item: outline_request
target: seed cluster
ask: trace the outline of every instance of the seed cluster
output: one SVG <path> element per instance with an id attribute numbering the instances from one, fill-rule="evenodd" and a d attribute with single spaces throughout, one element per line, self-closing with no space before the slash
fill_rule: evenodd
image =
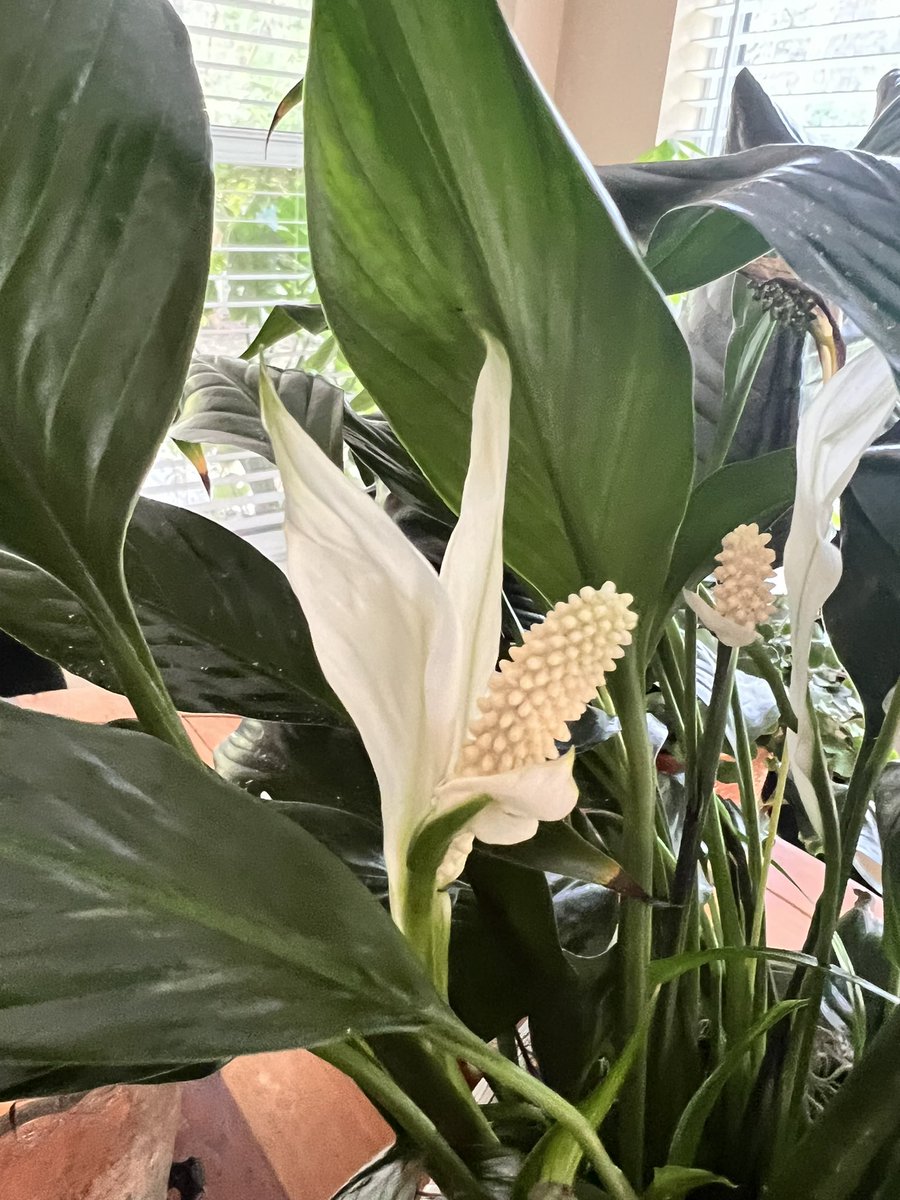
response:
<path id="1" fill-rule="evenodd" d="M 819 300 L 800 284 L 786 279 L 771 278 L 764 280 L 751 280 L 749 286 L 753 295 L 778 323 L 798 334 L 806 333 L 815 320 Z"/>
<path id="2" fill-rule="evenodd" d="M 770 534 L 761 534 L 757 524 L 741 525 L 723 538 L 721 551 L 715 558 L 720 565 L 713 571 L 717 583 L 713 596 L 716 610 L 723 616 L 742 626 L 755 627 L 767 619 L 774 609 L 772 598 L 772 567 L 776 553 L 768 546 Z"/>
<path id="3" fill-rule="evenodd" d="M 558 757 L 557 741 L 568 741 L 570 736 L 566 722 L 578 719 L 628 645 L 638 616 L 629 608 L 633 596 L 618 592 L 610 581 L 598 589 L 586 587 L 555 605 L 543 622 L 528 629 L 521 645 L 514 646 L 490 681 L 487 692 L 478 703 L 480 714 L 472 723 L 455 774 L 465 777 L 496 774 Z"/>

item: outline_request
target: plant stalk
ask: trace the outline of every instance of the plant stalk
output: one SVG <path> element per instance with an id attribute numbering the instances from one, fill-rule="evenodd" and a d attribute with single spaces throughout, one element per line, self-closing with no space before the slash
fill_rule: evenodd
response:
<path id="1" fill-rule="evenodd" d="M 616 699 L 628 761 L 630 788 L 629 804 L 626 812 L 623 843 L 623 867 L 648 895 L 652 892 L 655 842 L 656 782 L 647 732 L 643 681 L 633 660 L 627 661 L 616 681 Z M 652 955 L 652 908 L 642 901 L 626 899 L 623 904 L 621 942 L 624 969 L 621 1037 L 624 1043 L 639 1028 L 650 999 L 648 971 Z M 621 1121 L 624 1170 L 636 1187 L 643 1188 L 647 1073 L 647 1048 L 642 1044 L 622 1093 Z"/>
<path id="2" fill-rule="evenodd" d="M 422 1150 L 428 1170 L 443 1192 L 452 1200 L 490 1200 L 490 1193 L 475 1177 L 463 1161 L 442 1136 L 432 1121 L 393 1080 L 370 1053 L 345 1042 L 318 1049 L 316 1054 L 350 1077 L 400 1125 Z"/>
<path id="3" fill-rule="evenodd" d="M 439 1029 L 429 1034 L 435 1043 L 458 1055 L 524 1099 L 529 1101 L 570 1132 L 595 1170 L 611 1200 L 638 1200 L 637 1195 L 622 1172 L 611 1159 L 592 1125 L 581 1112 L 537 1078 L 529 1074 L 468 1032 L 462 1025 L 458 1031 Z"/>

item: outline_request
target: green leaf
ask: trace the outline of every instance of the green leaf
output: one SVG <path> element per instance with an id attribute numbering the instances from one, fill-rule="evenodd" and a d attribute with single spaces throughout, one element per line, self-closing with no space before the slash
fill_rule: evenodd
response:
<path id="1" fill-rule="evenodd" d="M 274 307 L 253 340 L 240 357 L 246 360 L 253 359 L 266 349 L 284 339 L 302 332 L 322 334 L 328 327 L 322 307 L 316 304 L 282 304 Z"/>
<path id="2" fill-rule="evenodd" d="M 895 69 L 886 73 L 879 81 L 877 89 L 876 115 L 870 127 L 860 142 L 858 148 L 873 154 L 896 155 L 900 152 L 900 73 Z"/>
<path id="3" fill-rule="evenodd" d="M 346 865 L 371 893 L 381 900 L 388 898 L 388 879 L 383 854 L 383 834 L 380 824 L 369 820 L 341 807 L 330 807 L 323 804 L 298 801 L 271 801 L 271 808 L 298 824 L 329 850 Z"/>
<path id="4" fill-rule="evenodd" d="M 302 77 L 280 101 L 275 111 L 266 136 L 266 148 L 267 148 L 272 135 L 279 123 L 302 102 L 304 81 Z"/>
<path id="5" fill-rule="evenodd" d="M 644 1194 L 643 1200 L 682 1200 L 698 1188 L 716 1185 L 731 1189 L 737 1186 L 724 1177 L 702 1169 L 671 1165 L 654 1170 L 653 1182 Z"/>
<path id="6" fill-rule="evenodd" d="M 49 1096 L 69 1095 L 115 1084 L 130 1083 L 163 1083 L 193 1080 L 203 1078 L 221 1069 L 226 1060 L 188 1063 L 129 1065 L 97 1065 L 87 1066 L 48 1064 L 42 1066 L 32 1063 L 0 1063 L 0 1101 Z"/>
<path id="7" fill-rule="evenodd" d="M 5 706 L 0 709 L 0 915 L 3 923 L 0 1040 L 7 1061 L 101 1064 L 189 1061 L 296 1046 L 315 1046 L 347 1035 L 413 1029 L 450 1019 L 391 919 L 342 864 L 299 827 L 157 740 L 141 734 L 83 725 Z"/>
<path id="8" fill-rule="evenodd" d="M 348 718 L 321 674 L 304 618 L 285 575 L 238 535 L 190 511 L 144 499 L 138 502 L 126 543 L 126 574 L 141 626 L 166 684 L 177 706 L 187 712 L 223 712 L 325 725 L 347 724 Z M 83 608 L 72 592 L 30 563 L 0 550 L 0 626 L 37 651 L 99 685 L 120 691 L 119 683 Z"/>
<path id="9" fill-rule="evenodd" d="M 0 543 L 57 576 L 102 618 L 128 621 L 120 574 L 120 550 L 134 497 L 174 414 L 202 309 L 211 238 L 212 184 L 208 128 L 186 31 L 165 0 L 69 0 L 63 5 L 16 0 L 6 8 L 6 30 L 0 52 L 0 107 L 8 116 L 0 141 L 5 169 L 0 194 L 3 266 L 0 299 L 5 321 L 0 358 L 3 436 L 0 457 Z"/>
<path id="10" fill-rule="evenodd" d="M 378 416 L 362 416 L 348 405 L 344 414 L 344 438 L 358 464 L 380 479 L 398 500 L 420 509 L 430 517 L 438 520 L 445 526 L 452 526 L 455 520 L 414 461 L 398 440 L 387 421 Z"/>
<path id="11" fill-rule="evenodd" d="M 728 457 L 747 402 L 775 330 L 775 324 L 771 316 L 755 298 L 744 280 L 737 278 L 733 281 L 731 305 L 733 321 L 725 355 L 721 393 L 717 400 L 717 410 L 714 417 L 715 433 L 709 457 L 704 464 L 704 474 L 723 465 Z M 699 400 L 695 387 L 695 407 Z M 707 408 L 706 417 L 712 416 Z"/>
<path id="12" fill-rule="evenodd" d="M 676 603 L 683 587 L 693 587 L 712 571 L 724 535 L 739 524 L 755 521 L 764 529 L 792 504 L 796 482 L 796 465 L 794 452 L 791 448 L 773 452 L 751 460 L 729 464 L 712 473 L 697 486 L 692 493 L 686 514 L 675 544 L 665 595 L 669 605 Z"/>
<path id="13" fill-rule="evenodd" d="M 684 1110 L 672 1138 L 669 1156 L 673 1164 L 682 1167 L 691 1167 L 696 1157 L 705 1126 L 725 1085 L 732 1076 L 744 1066 L 746 1057 L 756 1041 L 762 1038 L 778 1022 L 806 1004 L 806 1000 L 785 1000 L 773 1005 L 739 1037 L 731 1044 L 721 1061 L 695 1093 Z"/>
<path id="14" fill-rule="evenodd" d="M 509 352 L 515 378 L 505 548 L 512 568 L 552 600 L 608 578 L 634 594 L 642 612 L 654 604 L 665 579 L 671 546 L 687 500 L 692 468 L 689 359 L 673 319 L 590 170 L 582 164 L 522 62 L 494 0 L 465 0 L 437 6 L 424 0 L 320 0 L 315 10 L 305 100 L 308 207 L 315 276 L 333 329 L 355 372 L 446 502 L 457 508 L 469 454 L 471 398 L 483 357 L 482 330 L 495 334 Z M 630 536 L 621 536 L 625 513 Z"/>
<path id="15" fill-rule="evenodd" d="M 871 449 L 863 456 L 853 480 L 841 500 L 841 551 L 843 567 L 839 583 L 824 607 L 825 624 L 834 647 L 863 701 L 868 731 L 875 735 L 883 722 L 883 701 L 900 676 L 900 518 L 897 507 L 897 496 L 900 485 L 900 446 L 884 446 Z"/>
<path id="16" fill-rule="evenodd" d="M 271 462 L 275 460 L 270 440 L 263 426 L 259 410 L 259 364 L 221 357 L 193 360 L 185 383 L 181 414 L 170 435 L 178 441 L 233 445 L 250 450 Z M 321 377 L 304 372 L 266 367 L 274 389 L 289 412 L 334 462 L 342 465 L 342 431 L 344 396 L 342 391 Z"/>
<path id="17" fill-rule="evenodd" d="M 782 111 L 771 99 L 751 72 L 746 68 L 742 68 L 735 77 L 732 89 L 724 147 L 724 154 L 731 154 L 762 145 L 800 143 L 804 139 Z"/>
<path id="18" fill-rule="evenodd" d="M 537 834 L 527 841 L 511 846 L 480 845 L 481 852 L 491 857 L 502 858 L 544 872 L 549 872 L 592 883 L 600 884 L 613 890 L 634 896 L 641 893 L 615 860 L 582 837 L 566 821 L 540 822 Z"/>
<path id="19" fill-rule="evenodd" d="M 900 199 L 900 164 L 893 160 L 853 151 L 805 147 L 768 146 L 723 158 L 666 164 L 665 169 L 649 163 L 616 170 L 644 175 L 637 187 L 624 189 L 619 198 L 627 205 L 639 192 L 641 221 L 660 219 L 651 236 L 646 258 L 665 290 L 684 290 L 736 269 L 772 247 L 780 253 L 805 284 L 838 305 L 881 350 L 897 371 L 900 367 L 900 278 L 893 265 L 900 255 L 895 215 Z M 650 175 L 661 170 L 669 172 L 664 182 Z"/>
<path id="20" fill-rule="evenodd" d="M 540 872 L 488 856 L 479 848 L 468 860 L 464 878 L 474 890 L 480 914 L 514 982 L 514 994 L 498 996 L 498 1008 L 510 1007 L 517 1012 L 516 1020 L 528 1015 L 533 1049 L 541 1065 L 542 1078 L 556 1090 L 570 1097 L 578 1093 L 590 1063 L 597 1022 L 596 1003 L 560 944 L 551 895 L 546 879 Z M 457 974 L 457 986 L 464 980 L 469 988 L 484 988 L 485 979 L 481 973 L 472 971 L 472 963 L 465 963 L 465 975 Z M 454 1008 L 466 1017 L 453 991 L 453 977 L 451 973 L 451 992 Z M 487 997 L 478 997 L 478 1006 L 483 1006 Z M 453 947 L 451 940 L 451 972 Z"/>

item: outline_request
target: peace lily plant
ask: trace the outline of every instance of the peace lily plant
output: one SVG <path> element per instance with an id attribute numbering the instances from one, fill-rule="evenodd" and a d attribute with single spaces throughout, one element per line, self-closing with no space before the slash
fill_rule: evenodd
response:
<path id="1" fill-rule="evenodd" d="M 724 156 L 591 169 L 532 78 L 493 0 L 315 0 L 308 74 L 275 116 L 303 101 L 306 207 L 319 302 L 277 306 L 241 360 L 191 356 L 207 293 L 213 193 L 207 122 L 185 31 L 166 0 L 72 0 L 52 8 L 10 0 L 0 77 L 7 122 L 0 201 L 0 407 L 0 628 L 70 670 L 128 696 L 136 718 L 121 728 L 88 727 L 5 702 L 0 709 L 1 1100 L 203 1076 L 234 1055 L 304 1046 L 351 1075 L 391 1124 L 397 1142 L 340 1192 L 357 1200 L 411 1200 L 429 1176 L 450 1200 L 894 1200 L 900 1191 L 900 785 L 894 751 L 900 708 L 900 439 L 897 428 L 900 99 L 889 75 L 859 150 L 808 146 L 747 72 L 737 78 Z M 216 445 L 239 446 L 277 465 L 284 486 L 288 576 L 239 538 L 195 513 L 138 497 L 143 478 L 167 433 L 214 482 Z M 790 949 L 768 906 L 779 833 L 818 857 L 821 886 L 802 950 Z M 179 712 L 232 712 L 243 719 L 208 769 L 195 758 Z M 880 887 L 884 926 L 869 898 L 844 915 L 848 885 Z M 312 360 L 296 359 L 296 332 L 324 340 Z M 352 393 L 311 367 L 329 354 Z"/>

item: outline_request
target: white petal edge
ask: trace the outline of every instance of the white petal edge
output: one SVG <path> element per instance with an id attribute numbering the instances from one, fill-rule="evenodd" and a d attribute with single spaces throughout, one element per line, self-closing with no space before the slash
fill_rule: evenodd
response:
<path id="1" fill-rule="evenodd" d="M 482 841 L 493 844 L 513 844 L 527 840 L 536 834 L 539 821 L 552 821 L 562 819 L 572 811 L 578 799 L 578 789 L 573 776 L 574 751 L 570 751 L 559 758 L 494 775 L 455 778 L 442 785 L 436 796 L 439 813 L 446 812 L 477 796 L 490 796 L 492 801 L 467 824 L 466 829 Z"/>
<path id="2" fill-rule="evenodd" d="M 798 721 L 797 733 L 787 732 L 792 774 L 804 807 L 817 834 L 823 837 L 823 824 L 818 801 L 810 778 L 814 741 L 806 700 L 812 632 L 821 607 L 837 586 L 842 568 L 840 552 L 832 543 L 831 520 L 834 504 L 853 476 L 863 453 L 893 421 L 899 398 L 891 369 L 877 348 L 870 347 L 835 374 L 800 414 L 796 451 L 797 479 L 793 517 L 784 555 L 784 575 L 790 610 L 793 666 L 789 695 Z"/>
<path id="3" fill-rule="evenodd" d="M 444 697 L 457 751 L 477 711 L 476 700 L 485 693 L 499 653 L 503 564 L 502 535 L 508 456 L 512 381 L 508 356 L 503 346 L 490 335 L 485 335 L 486 357 L 478 379 L 473 401 L 470 459 L 461 502 L 459 519 L 449 541 L 441 569 L 441 579 L 457 617 L 460 642 L 454 661 L 455 671 L 449 679 L 446 672 L 429 671 L 428 690 Z"/>
<path id="4" fill-rule="evenodd" d="M 685 589 L 683 595 L 685 602 L 693 610 L 704 627 L 714 634 L 721 643 L 732 648 L 739 648 L 750 644 L 759 637 L 755 627 L 742 625 L 724 616 L 695 592 Z"/>
<path id="5" fill-rule="evenodd" d="M 355 723 L 371 759 L 380 789 L 387 869 L 391 882 L 403 877 L 408 840 L 429 806 L 435 788 L 449 766 L 437 757 L 425 687 L 426 670 L 438 671 L 441 648 L 453 644 L 448 632 L 454 619 L 438 576 L 378 505 L 336 467 L 284 408 L 263 369 L 260 394 L 264 421 L 273 445 L 284 488 L 288 574 L 310 628 L 313 644 L 323 673 Z"/>

